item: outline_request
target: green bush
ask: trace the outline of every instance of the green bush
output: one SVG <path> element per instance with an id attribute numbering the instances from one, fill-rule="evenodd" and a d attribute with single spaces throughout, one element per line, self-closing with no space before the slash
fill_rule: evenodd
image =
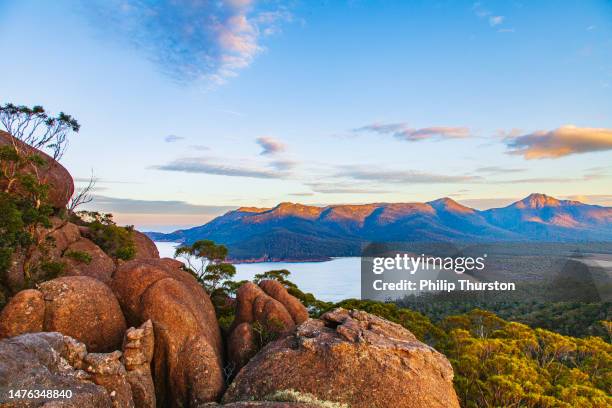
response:
<path id="1" fill-rule="evenodd" d="M 87 237 L 97 245 L 107 254 L 112 257 L 123 260 L 128 260 L 133 259 L 136 253 L 136 249 L 133 237 L 133 226 L 120 227 L 116 225 L 112 218 L 112 214 L 103 214 L 96 212 L 82 211 L 77 213 L 79 219 L 75 221 L 80 224 L 88 227 L 89 231 Z"/>
<path id="2" fill-rule="evenodd" d="M 86 264 L 90 264 L 92 260 L 92 256 L 88 253 L 83 251 L 71 250 L 67 250 L 62 256 L 67 257 L 79 262 L 85 263 Z"/>

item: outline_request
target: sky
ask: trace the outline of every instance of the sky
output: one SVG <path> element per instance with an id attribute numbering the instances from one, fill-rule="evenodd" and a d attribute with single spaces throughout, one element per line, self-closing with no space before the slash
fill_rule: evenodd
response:
<path id="1" fill-rule="evenodd" d="M 82 129 L 72 137 L 62 163 L 72 173 L 79 188 L 93 175 L 96 179 L 95 199 L 87 208 L 114 213 L 119 224 L 135 224 L 139 229 L 167 231 L 201 223 L 239 206 L 271 207 L 286 201 L 318 205 L 349 203 L 429 201 L 446 196 L 478 209 L 502 206 L 535 192 L 602 205 L 612 205 L 612 2 L 608 1 L 325 1 L 180 0 L 168 1 L 124 0 L 61 1 L 49 2 L 0 0 L 0 103 L 42 105 L 50 112 L 66 112 L 79 120 Z"/>

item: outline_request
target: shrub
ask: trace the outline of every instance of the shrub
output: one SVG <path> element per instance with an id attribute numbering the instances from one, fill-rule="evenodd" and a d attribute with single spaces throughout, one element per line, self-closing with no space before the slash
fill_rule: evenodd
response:
<path id="1" fill-rule="evenodd" d="M 69 250 L 64 253 L 64 257 L 67 257 L 79 262 L 85 263 L 86 264 L 90 264 L 92 260 L 92 256 L 88 253 L 83 251 L 71 250 Z"/>
<path id="2" fill-rule="evenodd" d="M 79 218 L 77 222 L 88 227 L 89 229 L 88 237 L 106 253 L 110 256 L 118 259 L 127 260 L 133 259 L 136 253 L 136 249 L 133 237 L 133 226 L 120 227 L 116 225 L 112 218 L 112 214 L 102 214 L 97 212 L 81 211 L 76 214 Z"/>

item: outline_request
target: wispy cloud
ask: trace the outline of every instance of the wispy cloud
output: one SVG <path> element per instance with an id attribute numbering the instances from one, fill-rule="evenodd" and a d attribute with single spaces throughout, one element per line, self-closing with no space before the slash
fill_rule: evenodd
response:
<path id="1" fill-rule="evenodd" d="M 519 168 L 507 168 L 496 166 L 485 166 L 487 167 L 482 167 L 475 169 L 476 173 L 486 174 L 491 175 L 505 174 L 523 172 L 527 169 Z"/>
<path id="2" fill-rule="evenodd" d="M 206 151 L 210 150 L 210 147 L 203 145 L 190 145 L 189 148 L 193 150 L 202 151 Z"/>
<path id="3" fill-rule="evenodd" d="M 494 27 L 503 23 L 504 19 L 504 16 L 490 16 L 489 19 L 489 24 L 493 27 Z"/>
<path id="4" fill-rule="evenodd" d="M 286 8 L 274 2 L 258 3 L 252 0 L 226 0 L 212 1 L 190 0 L 169 0 L 154 2 L 148 2 L 140 0 L 98 0 L 88 5 L 87 10 L 108 32 L 130 42 L 143 51 L 168 74 L 179 81 L 188 81 L 206 79 L 216 83 L 221 83 L 234 76 L 241 70 L 250 65 L 254 59 L 263 49 L 260 40 L 262 35 L 269 35 L 280 31 L 280 25 L 292 20 L 292 15 Z"/>
<path id="5" fill-rule="evenodd" d="M 482 2 L 475 2 L 472 7 L 474 14 L 479 18 L 488 21 L 489 26 L 493 28 L 497 28 L 497 32 L 504 33 L 511 33 L 515 31 L 515 28 L 505 27 L 500 27 L 506 20 L 505 16 L 496 14 L 492 11 L 485 7 Z"/>
<path id="6" fill-rule="evenodd" d="M 329 182 L 325 183 L 306 183 L 307 186 L 311 188 L 314 192 L 318 193 L 327 194 L 379 194 L 390 193 L 391 191 L 380 189 L 381 188 L 362 186 L 355 186 L 354 184 L 335 182 Z"/>
<path id="7" fill-rule="evenodd" d="M 152 166 L 153 169 L 168 171 L 205 174 L 238 177 L 258 178 L 265 179 L 273 179 L 282 178 L 284 174 L 278 171 L 272 171 L 265 169 L 253 168 L 223 164 L 214 159 L 201 157 L 199 158 L 184 158 L 175 160 L 167 164 Z"/>
<path id="8" fill-rule="evenodd" d="M 278 140 L 271 137 L 260 137 L 256 139 L 257 144 L 261 146 L 262 150 L 260 154 L 263 155 L 272 155 L 286 150 L 285 144 Z"/>
<path id="9" fill-rule="evenodd" d="M 270 167 L 271 167 L 280 171 L 287 171 L 293 169 L 297 164 L 297 162 L 290 160 L 276 160 L 269 163 Z"/>
<path id="10" fill-rule="evenodd" d="M 571 125 L 567 125 L 556 129 L 547 131 L 543 130 L 508 138 L 507 137 L 506 142 L 511 154 L 520 155 L 527 159 L 532 159 L 557 158 L 574 154 L 610 150 L 612 149 L 612 129 L 602 128 L 581 128 Z"/>
<path id="11" fill-rule="evenodd" d="M 383 135 L 391 135 L 398 139 L 408 141 L 418 141 L 430 139 L 445 139 L 464 138 L 470 136 L 470 130 L 465 127 L 434 126 L 422 128 L 414 128 L 405 123 L 374 123 L 354 129 L 353 131 L 359 133 L 364 132 L 375 133 Z"/>
<path id="12" fill-rule="evenodd" d="M 422 172 L 410 170 L 391 170 L 375 169 L 370 167 L 352 166 L 343 166 L 337 175 L 343 177 L 351 178 L 355 180 L 368 181 L 380 183 L 415 184 L 455 183 L 476 182 L 480 181 L 481 177 L 477 176 L 461 175 L 448 175 Z"/>
<path id="13" fill-rule="evenodd" d="M 185 138 L 185 137 L 174 135 L 169 135 L 165 137 L 164 140 L 167 143 L 172 143 L 186 139 Z"/>
<path id="14" fill-rule="evenodd" d="M 144 200 L 124 198 L 112 197 L 100 195 L 94 195 L 94 200 L 83 207 L 89 208 L 93 208 L 109 212 L 132 214 L 218 214 L 222 212 L 228 211 L 236 207 L 225 206 L 195 205 L 184 201 L 170 200 Z"/>

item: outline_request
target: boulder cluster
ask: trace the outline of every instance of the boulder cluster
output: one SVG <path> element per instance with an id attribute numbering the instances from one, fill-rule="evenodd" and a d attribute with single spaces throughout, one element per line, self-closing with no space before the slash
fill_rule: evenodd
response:
<path id="1" fill-rule="evenodd" d="M 91 240 L 87 228 L 54 217 L 52 227 L 40 232 L 55 243 L 46 255 L 67 265 L 63 276 L 43 282 L 32 289 L 17 291 L 0 312 L 0 405 L 8 407 L 109 407 L 124 408 L 183 407 L 233 407 L 303 408 L 316 407 L 458 407 L 452 384 L 453 371 L 444 356 L 419 341 L 407 329 L 364 312 L 339 309 L 326 313 L 319 319 L 310 319 L 307 309 L 279 281 L 271 280 L 244 284 L 236 291 L 235 318 L 227 333 L 222 334 L 210 296 L 180 261 L 160 257 L 154 243 L 143 234 L 133 231 L 137 255 L 128 262 L 112 258 Z M 54 193 L 53 206 L 64 207 L 73 191 L 73 182 L 66 170 L 47 156 L 46 181 Z M 44 255 L 35 252 L 27 255 L 16 254 L 6 277 L 10 288 L 23 287 L 28 261 Z M 44 394 L 34 398 L 10 398 L 6 390 L 71 390 L 71 399 Z M 88 263 L 70 253 L 87 254 Z M 0 143 L 6 143 L 6 134 L 0 133 Z"/>

